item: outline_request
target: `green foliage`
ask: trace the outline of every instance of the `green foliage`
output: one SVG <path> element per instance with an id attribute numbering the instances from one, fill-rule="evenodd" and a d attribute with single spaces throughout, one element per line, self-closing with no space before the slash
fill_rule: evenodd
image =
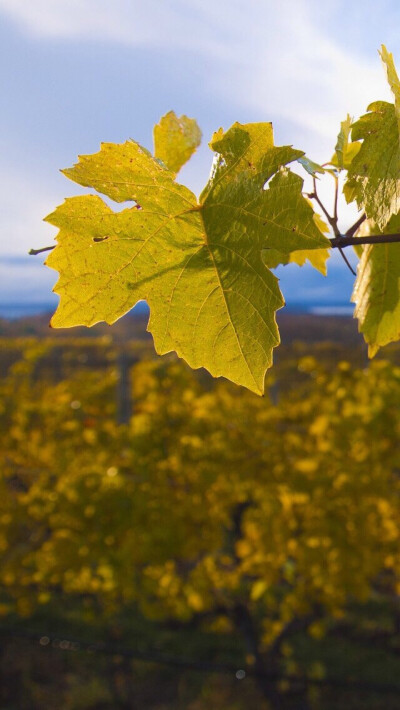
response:
<path id="1" fill-rule="evenodd" d="M 236 612 L 244 608 L 252 621 L 259 651 L 268 670 L 274 662 L 278 673 L 324 680 L 324 676 L 386 682 L 398 677 L 398 658 L 375 649 L 376 639 L 395 644 L 400 573 L 399 542 L 399 423 L 400 369 L 392 362 L 376 360 L 366 370 L 347 360 L 337 347 L 314 347 L 312 356 L 303 357 L 305 346 L 295 346 L 267 378 L 267 397 L 259 398 L 246 391 L 193 372 L 175 359 L 139 361 L 131 371 L 134 414 L 123 426 L 116 423 L 115 393 L 118 380 L 118 351 L 109 340 L 95 339 L 60 344 L 56 341 L 2 342 L 3 354 L 20 351 L 20 357 L 0 384 L 0 443 L 3 459 L 0 487 L 0 636 L 14 626 L 78 640 L 98 640 L 139 651 L 149 648 L 166 655 L 253 668 L 255 651 L 246 647 L 246 636 Z M 129 678 L 133 670 L 108 656 L 80 652 L 68 652 L 58 682 L 57 708 L 93 707 L 113 689 L 113 675 Z M 20 644 L 3 667 L 5 683 L 0 695 L 8 688 L 7 672 L 20 668 L 21 686 L 30 675 L 38 689 L 43 680 L 33 660 L 41 654 L 43 668 L 59 652 L 49 646 L 34 651 L 32 661 L 20 662 Z M 165 708 L 190 707 L 197 688 L 191 678 L 186 699 L 165 701 Z M 134 672 L 133 686 L 153 688 L 161 672 L 152 667 L 141 681 Z M 241 684 L 236 707 L 263 707 L 257 696 L 246 703 Z M 200 698 L 192 707 L 219 706 L 215 693 Z M 44 707 L 45 688 L 40 697 L 19 704 L 24 707 Z M 220 708 L 233 708 L 236 695 L 221 695 Z M 331 708 L 325 694 L 312 708 Z M 135 701 L 138 707 L 154 707 L 150 700 Z M 286 684 L 288 698 L 300 683 Z M 90 684 L 89 666 L 97 675 L 98 681 Z M 158 680 L 156 698 L 164 697 Z M 96 359 L 103 354 L 102 370 Z"/>
<path id="2" fill-rule="evenodd" d="M 235 124 L 227 131 L 217 130 L 209 144 L 215 155 L 210 179 L 198 200 L 190 190 L 175 181 L 176 173 L 200 143 L 201 133 L 194 119 L 168 112 L 154 128 L 155 157 L 133 140 L 121 145 L 103 144 L 99 153 L 80 157 L 79 163 L 63 173 L 81 185 L 95 189 L 117 203 L 135 203 L 116 213 L 99 196 L 89 195 L 67 199 L 47 220 L 58 228 L 57 245 L 46 264 L 61 274 L 55 288 L 62 300 L 52 320 L 53 327 L 90 326 L 99 321 L 113 323 L 143 298 L 149 303 L 151 314 L 149 325 L 158 354 L 174 351 L 194 368 L 204 367 L 216 377 L 221 375 L 259 394 L 263 393 L 265 372 L 271 366 L 273 349 L 280 341 L 274 313 L 285 304 L 272 269 L 280 264 L 309 262 L 324 275 L 332 243 L 306 195 L 319 202 L 316 183 L 326 175 L 337 182 L 338 171 L 348 171 L 343 194 L 377 224 L 383 239 L 400 213 L 400 153 L 399 142 L 400 88 L 392 56 L 383 46 L 381 54 L 395 103 L 375 102 L 369 105 L 368 113 L 353 124 L 349 116 L 342 122 L 331 163 L 321 166 L 290 146 L 274 147 L 271 123 Z M 380 245 L 364 250 L 354 293 L 355 313 L 371 353 L 399 337 L 399 265 L 397 245 Z M 314 180 L 314 192 L 303 192 L 303 179 L 286 166 L 296 163 Z M 334 215 L 323 209 L 340 248 L 336 186 Z"/>
<path id="3" fill-rule="evenodd" d="M 350 599 L 368 600 L 379 575 L 386 574 L 391 591 L 397 591 L 400 570 L 398 505 L 400 490 L 396 471 L 399 465 L 397 404 L 400 394 L 400 368 L 377 360 L 366 373 L 343 361 L 333 370 L 312 357 L 301 358 L 298 370 L 292 361 L 278 370 L 282 384 L 294 382 L 275 404 L 221 383 L 206 390 L 183 364 L 143 362 L 133 368 L 134 415 L 127 426 L 116 425 L 113 397 L 117 374 L 113 368 L 102 374 L 84 371 L 56 384 L 31 381 L 32 366 L 44 351 L 30 349 L 2 385 L 0 429 L 4 463 L 0 495 L 0 579 L 4 592 L 0 611 L 4 616 L 15 610 L 24 617 L 63 593 L 79 599 L 81 595 L 95 595 L 106 615 L 116 613 L 122 602 L 138 605 L 147 617 L 187 620 L 198 614 L 208 614 L 218 625 L 221 614 L 230 628 L 234 606 L 243 603 L 260 623 L 262 644 L 267 650 L 292 619 L 305 617 L 317 607 L 339 618 Z"/>

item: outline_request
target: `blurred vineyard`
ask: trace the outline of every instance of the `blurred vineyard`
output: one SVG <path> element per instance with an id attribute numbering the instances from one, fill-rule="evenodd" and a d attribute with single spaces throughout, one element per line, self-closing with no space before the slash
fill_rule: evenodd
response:
<path id="1" fill-rule="evenodd" d="M 367 364 L 361 348 L 325 343 L 282 347 L 277 366 L 267 375 L 267 396 L 261 398 L 200 371 L 193 372 L 173 356 L 156 360 L 148 341 L 118 343 L 107 338 L 1 338 L 0 343 L 0 433 L 3 464 L 0 485 L 0 570 L 1 706 L 4 710 L 75 709 L 199 710 L 286 709 L 335 710 L 341 708 L 398 709 L 400 686 L 400 451 L 399 447 L 400 351 L 393 346 L 384 356 Z"/>

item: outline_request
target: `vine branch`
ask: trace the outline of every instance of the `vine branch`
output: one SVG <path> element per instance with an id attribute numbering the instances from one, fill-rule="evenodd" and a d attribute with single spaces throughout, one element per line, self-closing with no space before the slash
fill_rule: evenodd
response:
<path id="1" fill-rule="evenodd" d="M 351 265 L 344 252 L 341 244 L 338 244 L 338 247 L 341 255 L 344 261 L 348 268 L 354 276 L 356 276 L 356 272 L 355 271 Z"/>
<path id="2" fill-rule="evenodd" d="M 43 252 L 53 250 L 55 247 L 55 245 L 51 246 L 50 246 L 37 249 L 30 249 L 28 253 L 30 255 L 37 255 Z"/>
<path id="3" fill-rule="evenodd" d="M 317 188 L 317 184 L 315 176 L 313 176 L 313 192 L 306 195 L 310 198 L 315 200 L 319 206 L 325 216 L 333 231 L 336 237 L 340 237 L 340 232 L 337 223 L 337 218 L 331 216 L 324 205 L 320 199 L 318 195 Z"/>
<path id="4" fill-rule="evenodd" d="M 336 236 L 330 240 L 332 248 L 343 248 L 354 245 L 377 244 L 400 243 L 400 233 L 391 234 L 371 235 L 363 237 L 357 237 L 342 235 Z"/>
<path id="5" fill-rule="evenodd" d="M 344 236 L 349 237 L 353 237 L 356 232 L 361 225 L 366 219 L 366 215 L 364 212 L 357 220 L 346 232 Z"/>

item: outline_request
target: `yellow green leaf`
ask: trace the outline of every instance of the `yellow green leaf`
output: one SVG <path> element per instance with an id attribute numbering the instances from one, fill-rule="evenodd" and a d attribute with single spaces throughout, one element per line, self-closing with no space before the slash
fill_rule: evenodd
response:
<path id="1" fill-rule="evenodd" d="M 337 138 L 337 142 L 335 148 L 335 152 L 331 160 L 331 164 L 338 167 L 340 169 L 344 169 L 348 170 L 353 159 L 357 154 L 361 147 L 361 143 L 357 142 L 349 142 L 349 138 L 352 122 L 351 116 L 347 115 L 346 120 L 341 123 L 340 131 Z"/>
<path id="2" fill-rule="evenodd" d="M 60 276 L 55 288 L 62 298 L 52 322 L 53 327 L 89 326 L 101 321 L 112 323 L 143 299 L 149 303 L 151 314 L 148 328 L 153 335 L 156 349 L 161 354 L 174 350 L 194 368 L 205 367 L 215 376 L 224 376 L 258 393 L 263 393 L 265 372 L 272 362 L 272 349 L 280 342 L 274 312 L 284 304 L 277 279 L 262 262 L 262 249 L 271 248 L 287 253 L 297 249 L 321 249 L 329 244 L 314 222 L 312 209 L 302 194 L 303 180 L 284 166 L 303 154 L 290 147 L 274 147 L 271 124 L 234 124 L 228 131 L 215 133 L 211 146 L 217 154 L 212 175 L 199 201 L 189 189 L 175 182 L 173 173 L 137 143 L 130 141 L 122 145 L 103 144 L 99 153 L 82 157 L 76 166 L 63 172 L 70 178 L 82 185 L 94 188 L 117 202 L 132 201 L 138 203 L 116 213 L 97 195 L 69 198 L 46 219 L 59 228 L 58 244 L 47 260 L 47 265 L 57 270 Z"/>
<path id="3" fill-rule="evenodd" d="M 354 289 L 351 300 L 356 304 L 354 316 L 358 318 L 359 324 L 359 329 L 368 345 L 369 356 L 373 357 L 381 347 L 400 338 L 400 243 L 368 245 L 363 246 Z M 383 232 L 387 234 L 400 232 L 400 215 L 394 215 Z"/>
<path id="4" fill-rule="evenodd" d="M 380 53 L 381 58 L 385 66 L 387 77 L 387 79 L 395 99 L 395 111 L 399 128 L 400 131 L 400 83 L 395 66 L 392 53 L 388 52 L 386 46 L 382 45 Z"/>
<path id="5" fill-rule="evenodd" d="M 178 118 L 174 111 L 169 111 L 154 127 L 153 135 L 154 139 L 154 156 L 162 161 L 172 172 L 177 173 L 180 169 L 190 158 L 200 144 L 202 135 L 197 123 L 195 119 L 191 119 L 184 115 Z"/>
<path id="6" fill-rule="evenodd" d="M 364 210 L 368 218 L 373 219 L 382 230 L 393 215 L 400 212 L 400 97 L 399 80 L 395 69 L 392 55 L 382 46 L 381 56 L 386 68 L 389 83 L 395 98 L 395 104 L 380 101 L 369 104 L 368 112 L 352 125 L 352 140 L 363 140 L 362 146 L 353 159 L 349 168 L 348 177 L 344 190 L 347 201 L 356 200 L 359 208 Z"/>
<path id="7" fill-rule="evenodd" d="M 257 579 L 252 586 L 250 596 L 253 601 L 256 601 L 262 597 L 268 588 L 268 582 L 262 579 Z"/>

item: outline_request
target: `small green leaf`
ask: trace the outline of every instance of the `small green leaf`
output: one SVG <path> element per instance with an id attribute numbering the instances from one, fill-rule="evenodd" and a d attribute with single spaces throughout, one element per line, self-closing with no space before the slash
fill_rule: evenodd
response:
<path id="1" fill-rule="evenodd" d="M 341 122 L 340 131 L 337 138 L 337 142 L 335 147 L 336 163 L 340 169 L 344 167 L 344 155 L 348 144 L 352 120 L 348 113 L 345 121 Z"/>
<path id="2" fill-rule="evenodd" d="M 352 296 L 352 300 L 356 305 L 354 316 L 359 319 L 359 329 L 368 345 L 369 356 L 373 357 L 381 347 L 400 338 L 400 243 L 363 245 L 361 259 L 358 267 L 356 280 Z M 396 233 L 400 232 L 400 215 L 394 215 L 384 231 L 385 234 Z M 373 230 L 376 235 L 379 230 Z"/>
<path id="3" fill-rule="evenodd" d="M 337 142 L 335 148 L 335 152 L 331 160 L 331 164 L 337 167 L 341 170 L 344 169 L 348 170 L 353 159 L 357 154 L 361 147 L 361 143 L 357 142 L 349 142 L 349 137 L 352 124 L 351 116 L 347 115 L 346 120 L 341 123 L 340 131 L 337 138 Z"/>
<path id="4" fill-rule="evenodd" d="M 395 111 L 398 123 L 399 131 L 400 129 L 400 83 L 399 78 L 397 74 L 394 62 L 392 53 L 389 53 L 384 45 L 382 44 L 380 54 L 381 58 L 385 66 L 387 75 L 387 79 L 395 99 Z"/>
<path id="5" fill-rule="evenodd" d="M 325 168 L 305 156 L 301 156 L 303 157 L 298 158 L 297 162 L 299 162 L 302 166 L 310 175 L 314 176 L 318 173 L 323 174 L 325 173 Z"/>
<path id="6" fill-rule="evenodd" d="M 331 164 L 341 169 L 348 170 L 353 160 L 358 153 L 361 148 L 361 143 L 356 141 L 348 143 L 348 144 L 342 157 L 341 164 L 338 163 L 337 152 L 333 155 L 331 160 Z"/>
<path id="7" fill-rule="evenodd" d="M 345 198 L 347 203 L 349 204 L 357 199 L 358 191 L 358 187 L 356 182 L 348 179 L 343 186 L 343 194 Z"/>
<path id="8" fill-rule="evenodd" d="M 197 123 L 195 119 L 191 119 L 184 115 L 178 118 L 174 112 L 171 111 L 162 117 L 159 123 L 154 126 L 153 137 L 154 135 L 154 156 L 162 161 L 172 172 L 177 173 L 180 169 L 190 158 L 200 144 L 202 135 Z"/>

